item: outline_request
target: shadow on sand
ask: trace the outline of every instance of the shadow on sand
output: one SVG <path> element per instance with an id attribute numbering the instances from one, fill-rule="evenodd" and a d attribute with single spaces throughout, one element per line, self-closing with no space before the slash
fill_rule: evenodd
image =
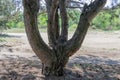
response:
<path id="1" fill-rule="evenodd" d="M 13 35 L 11 34 L 12 35 L 7 34 L 0 34 L 0 38 L 20 38 L 22 37 L 17 35 Z"/>
<path id="2" fill-rule="evenodd" d="M 118 77 L 120 74 L 120 66 L 116 64 L 120 62 L 109 60 L 101 60 L 101 58 L 97 57 L 97 60 L 96 57 L 92 56 L 87 57 L 83 56 L 79 57 L 79 59 L 77 62 L 74 57 L 73 61 L 71 63 L 71 59 L 68 63 L 67 66 L 68 68 L 65 69 L 65 73 L 64 76 L 60 77 L 48 76 L 43 76 L 41 73 L 41 66 L 42 66 L 39 59 L 35 56 L 28 58 L 27 58 L 16 56 L 1 55 L 5 57 L 2 59 L 0 59 L 0 80 L 120 80 L 120 78 Z M 94 62 L 92 63 L 88 63 L 89 61 Z M 98 63 L 96 62 L 101 62 L 105 64 Z M 111 64 L 112 62 L 113 64 L 113 65 Z M 88 61 L 87 63 L 85 62 Z"/>

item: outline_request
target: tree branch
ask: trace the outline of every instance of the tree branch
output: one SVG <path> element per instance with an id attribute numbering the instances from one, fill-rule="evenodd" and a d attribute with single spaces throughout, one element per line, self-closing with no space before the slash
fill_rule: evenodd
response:
<path id="1" fill-rule="evenodd" d="M 61 36 L 61 40 L 64 41 L 62 42 L 67 41 L 68 37 L 68 20 L 66 8 L 66 3 L 65 5 L 66 0 L 60 0 L 59 6 L 60 8 L 60 12 L 62 25 Z"/>
<path id="2" fill-rule="evenodd" d="M 52 2 L 52 0 L 45 0 L 46 3 L 47 13 L 49 13 L 51 8 Z"/>
<path id="3" fill-rule="evenodd" d="M 45 43 L 42 39 L 40 34 L 39 33 L 37 22 L 37 17 L 39 9 L 39 0 L 23 0 L 24 14 L 24 20 L 26 33 L 30 44 L 33 50 L 36 54 L 41 60 L 44 64 L 45 63 L 50 60 L 47 59 L 50 59 L 52 56 L 52 51 Z"/>
<path id="4" fill-rule="evenodd" d="M 53 21 L 53 28 L 55 40 L 56 42 L 59 38 L 60 34 L 60 32 L 59 19 L 58 9 L 56 9 L 56 10 Z"/>
<path id="5" fill-rule="evenodd" d="M 47 3 L 46 2 L 47 6 L 49 4 L 50 5 L 49 8 L 46 9 L 50 9 L 46 11 L 50 11 L 48 13 L 48 29 L 47 27 L 48 33 L 49 44 L 52 48 L 56 43 L 56 33 L 54 33 L 54 30 L 56 26 L 55 27 L 54 22 L 57 12 L 58 14 L 57 10 L 58 12 L 57 8 L 58 10 L 58 0 L 52 0 L 51 4 L 47 2 L 49 2 L 50 1 L 46 1 Z"/>
<path id="6" fill-rule="evenodd" d="M 81 15 L 80 18 L 78 26 L 73 36 L 66 44 L 66 49 L 69 56 L 71 56 L 80 48 L 82 43 L 84 39 L 90 24 L 90 23 L 92 20 L 104 6 L 107 0 L 96 0 L 89 5 L 84 5 L 84 7 Z"/>

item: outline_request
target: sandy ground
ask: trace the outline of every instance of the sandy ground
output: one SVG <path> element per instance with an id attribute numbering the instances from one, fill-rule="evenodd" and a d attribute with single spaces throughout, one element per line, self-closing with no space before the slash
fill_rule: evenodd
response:
<path id="1" fill-rule="evenodd" d="M 81 48 L 74 56 L 70 57 L 70 59 L 67 65 L 67 67 L 72 68 L 77 68 L 74 66 L 78 66 L 76 71 L 80 71 L 79 74 L 79 76 L 78 78 L 74 77 L 76 78 L 69 77 L 73 80 L 95 80 L 120 80 L 120 66 L 119 68 L 120 62 L 120 33 L 119 31 L 109 32 L 105 32 L 89 31 L 85 39 Z M 44 77 L 39 75 L 38 75 L 40 71 L 38 73 L 38 69 L 41 69 L 41 67 L 37 67 L 42 65 L 39 63 L 39 59 L 36 57 L 34 53 L 30 47 L 25 34 L 23 33 L 19 34 L 15 33 L 7 33 L 9 34 L 5 37 L 10 39 L 6 42 L 4 42 L 0 43 L 0 70 L 3 70 L 3 68 L 8 69 L 6 70 L 10 72 L 3 71 L 1 72 L 0 73 L 0 80 L 43 80 L 41 77 Z M 28 70 L 22 71 L 25 73 L 29 73 L 24 75 L 24 76 L 22 79 L 17 77 L 18 78 L 13 77 L 14 76 L 23 76 L 18 74 L 23 74 L 23 72 L 18 70 L 24 70 L 25 67 Z M 46 33 L 41 33 L 42 36 L 44 41 L 47 43 L 48 42 Z M 10 76 L 11 75 L 12 75 L 12 78 L 5 78 L 4 74 L 2 73 L 5 73 Z M 77 75 L 78 73 L 72 74 L 73 72 L 71 74 L 67 75 L 67 77 L 66 79 L 70 80 L 68 77 L 72 75 Z M 88 68 L 94 68 L 98 69 L 98 71 L 92 70 L 94 69 L 88 70 Z M 35 74 L 35 76 L 31 75 L 31 71 L 32 70 L 37 73 L 32 73 L 33 74 Z M 102 77 L 98 78 L 94 77 L 99 75 L 100 73 Z M 27 77 L 28 75 L 28 77 L 33 76 L 32 78 L 28 79 L 24 78 L 25 77 Z M 72 34 L 69 34 L 69 38 L 71 38 Z M 80 65 L 82 65 L 82 72 L 81 71 Z M 83 72 L 89 75 L 83 75 Z M 93 75 L 92 79 L 90 75 L 92 73 L 93 74 L 92 77 Z M 88 79 L 83 79 L 82 77 L 86 77 Z M 103 69 L 106 70 L 103 73 Z M 19 65 L 19 68 L 17 68 L 18 66 L 16 65 Z M 83 68 L 85 67 L 83 66 L 89 66 L 87 67 Z M 37 78 L 33 78 L 37 76 L 38 76 Z M 15 67 L 16 68 L 11 68 L 11 67 Z M 101 67 L 104 68 L 102 69 L 101 69 Z M 93 71 L 90 73 L 88 72 Z M 24 63 L 25 61 L 26 63 L 26 64 Z M 87 71 L 87 72 L 85 71 L 86 69 Z M 3 78 L 1 78 L 2 75 Z M 33 67 L 30 66 L 32 65 Z M 8 65 L 9 63 L 9 67 Z M 78 69 L 79 66 L 79 70 Z M 94 75 L 95 73 L 96 75 Z M 107 74 L 107 78 L 106 76 Z M 38 78 L 39 76 L 40 78 Z M 102 71 L 102 74 L 101 73 Z M 110 77 L 111 76 L 113 77 Z M 81 79 L 80 78 L 81 76 Z"/>
<path id="2" fill-rule="evenodd" d="M 107 59 L 107 58 L 113 60 L 119 61 L 120 59 L 120 32 L 117 31 L 113 32 L 101 32 L 93 31 L 89 31 L 88 34 L 87 34 L 85 39 L 81 48 L 73 57 L 75 57 L 77 54 L 77 58 L 79 54 L 79 56 L 84 56 L 97 57 Z M 8 42 L 0 43 L 0 55 L 6 54 L 7 55 L 17 55 L 23 57 L 30 57 L 35 55 L 31 48 L 30 47 L 30 46 L 27 40 L 26 34 L 22 33 L 16 34 L 18 33 L 9 33 L 9 34 L 8 38 L 12 40 Z M 42 35 L 43 39 L 46 43 L 48 43 L 47 36 L 47 34 L 45 33 L 40 34 Z M 71 38 L 72 34 L 69 34 L 70 37 L 68 38 Z"/>

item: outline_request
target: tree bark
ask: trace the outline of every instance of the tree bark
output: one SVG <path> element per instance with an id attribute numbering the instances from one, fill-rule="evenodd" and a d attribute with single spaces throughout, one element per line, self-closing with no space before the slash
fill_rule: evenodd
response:
<path id="1" fill-rule="evenodd" d="M 55 46 L 58 38 L 59 36 L 59 25 L 58 21 L 56 22 L 55 20 L 58 20 L 58 7 L 59 3 L 58 5 L 59 1 L 58 3 L 59 0 L 53 0 L 49 1 L 50 0 L 46 1 L 46 4 L 50 6 L 47 6 L 48 16 L 48 24 L 47 28 L 48 34 L 49 46 L 50 44 L 51 48 Z M 52 4 L 49 3 L 50 1 L 51 3 Z"/>
<path id="2" fill-rule="evenodd" d="M 67 0 L 60 0 L 59 5 L 60 9 L 61 21 L 62 22 L 61 26 L 62 24 L 61 29 L 62 27 L 61 32 L 61 38 L 62 42 L 66 42 L 68 38 L 68 20 L 66 8 L 66 3 L 65 5 L 66 1 Z"/>
<path id="3" fill-rule="evenodd" d="M 48 47 L 42 39 L 40 34 L 39 33 L 38 27 L 37 24 L 37 16 L 39 9 L 39 0 L 23 0 L 24 12 L 24 20 L 26 33 L 30 44 L 33 50 L 36 54 L 41 60 L 43 63 L 49 63 L 50 59 L 51 59 L 53 54 L 52 55 L 52 50 Z"/>
<path id="4" fill-rule="evenodd" d="M 81 46 L 86 34 L 89 27 L 90 23 L 92 20 L 104 6 L 107 0 L 96 0 L 90 4 L 89 5 L 85 4 L 83 10 L 81 14 L 77 28 L 73 36 L 66 44 L 66 50 L 69 56 L 72 56 Z"/>
<path id="5" fill-rule="evenodd" d="M 65 54 L 62 49 L 60 50 L 61 49 L 55 51 L 55 56 L 53 60 L 51 62 L 50 64 L 49 62 L 50 66 L 46 66 L 46 64 L 43 64 L 43 72 L 42 73 L 47 76 L 63 76 L 64 72 L 64 68 L 69 59 L 69 57 L 65 55 Z M 59 46 L 59 48 L 60 48 L 60 47 Z M 62 52 L 61 53 L 61 51 L 62 51 Z"/>
<path id="6" fill-rule="evenodd" d="M 42 72 L 44 75 L 49 76 L 53 75 L 54 76 L 62 76 L 64 73 L 64 68 L 69 59 L 69 57 L 73 55 L 80 47 L 83 41 L 89 27 L 91 21 L 103 7 L 105 5 L 106 1 L 107 0 L 96 0 L 89 5 L 85 5 L 81 15 L 79 21 L 77 28 L 73 36 L 70 40 L 67 40 L 68 34 L 68 22 L 67 13 L 65 5 L 66 0 L 45 0 L 47 5 L 48 19 L 48 37 L 50 45 L 49 47 L 43 40 L 40 35 L 37 23 L 38 22 L 37 17 L 39 10 L 39 0 L 23 0 L 24 12 L 24 20 L 26 33 L 30 44 L 33 50 L 40 59 L 43 65 Z M 60 12 L 62 23 L 62 27 L 61 34 L 60 36 L 59 18 L 58 10 L 60 10 Z"/>

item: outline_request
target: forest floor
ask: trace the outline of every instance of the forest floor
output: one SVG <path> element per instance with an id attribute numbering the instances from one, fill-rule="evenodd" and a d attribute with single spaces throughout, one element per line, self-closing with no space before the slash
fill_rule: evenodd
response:
<path id="1" fill-rule="evenodd" d="M 74 56 L 70 57 L 70 59 L 66 67 L 65 74 L 63 77 L 56 78 L 58 79 L 56 80 L 120 80 L 120 31 L 109 32 L 97 31 L 89 31 L 85 39 L 81 48 Z M 56 79 L 55 77 L 53 78 L 46 77 L 41 74 L 41 65 L 40 61 L 34 53 L 30 47 L 26 37 L 25 33 L 7 33 L 9 34 L 0 35 L 0 37 L 2 40 L 0 43 L 0 80 L 54 80 Z M 45 42 L 48 42 L 46 33 L 41 33 L 42 36 Z M 72 35 L 70 32 L 69 39 Z"/>

